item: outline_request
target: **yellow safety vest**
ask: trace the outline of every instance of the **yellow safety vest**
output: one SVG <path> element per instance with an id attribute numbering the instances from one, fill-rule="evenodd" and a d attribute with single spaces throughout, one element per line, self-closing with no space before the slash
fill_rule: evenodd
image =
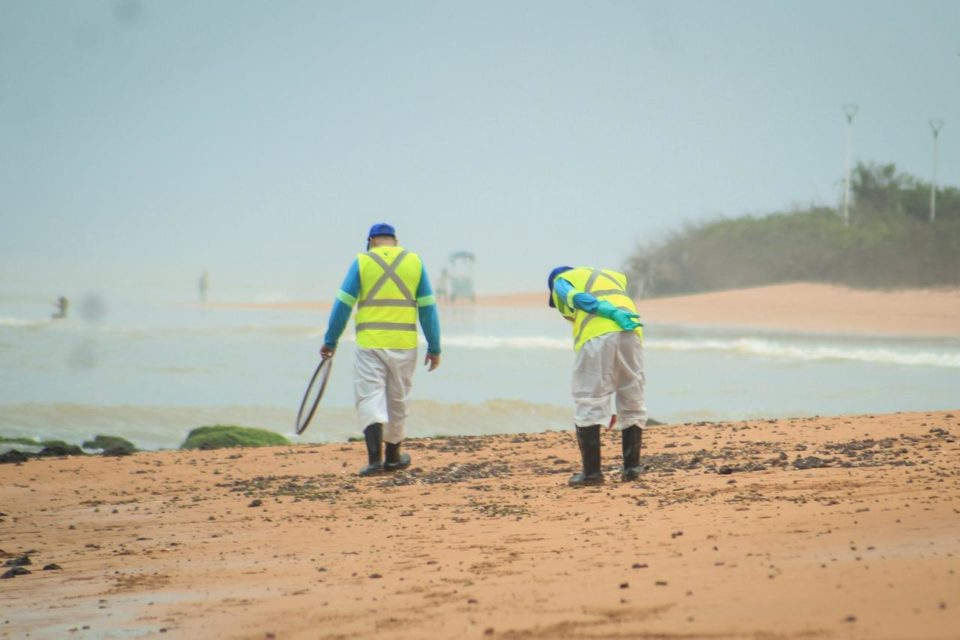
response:
<path id="1" fill-rule="evenodd" d="M 637 314 L 635 303 L 626 292 L 626 276 L 618 272 L 587 267 L 578 267 L 561 273 L 556 277 L 565 279 L 577 290 L 591 295 L 601 301 L 606 301 L 617 307 Z M 615 321 L 577 309 L 573 306 L 572 295 L 570 300 L 560 299 L 555 290 L 552 295 L 556 308 L 566 318 L 573 321 L 574 350 L 579 351 L 585 342 L 600 335 L 623 330 Z M 642 340 L 643 335 L 642 328 L 638 327 L 635 331 Z"/>
<path id="2" fill-rule="evenodd" d="M 366 348 L 413 349 L 417 347 L 417 329 L 418 307 L 416 295 L 423 271 L 421 257 L 400 247 L 384 246 L 375 248 L 357 257 L 360 277 L 360 292 L 356 317 L 356 339 L 358 346 Z"/>

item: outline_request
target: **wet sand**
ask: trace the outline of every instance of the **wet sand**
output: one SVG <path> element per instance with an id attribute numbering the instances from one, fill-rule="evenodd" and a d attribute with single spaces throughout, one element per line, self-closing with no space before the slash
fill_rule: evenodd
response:
<path id="1" fill-rule="evenodd" d="M 960 336 L 960 290 L 931 290 L 867 291 L 814 283 L 787 284 L 682 296 L 638 300 L 637 305 L 645 324 L 661 324 L 740 328 L 822 333 L 842 333 L 866 335 L 933 336 Z M 482 307 L 521 308 L 546 307 L 546 291 L 542 292 L 478 296 L 476 304 Z M 208 304 L 212 308 L 328 311 L 330 304 L 323 302 L 275 303 L 237 303 Z"/>
<path id="2" fill-rule="evenodd" d="M 44 459 L 0 466 L 0 561 L 30 554 L 29 574 L 0 581 L 0 637 L 360 638 L 958 638 L 960 625 L 960 411 L 675 425 L 650 428 L 645 438 L 643 477 L 625 484 L 615 477 L 619 441 L 608 431 L 604 443 L 607 485 L 574 491 L 564 485 L 578 458 L 572 433 L 410 440 L 414 467 L 400 474 L 363 479 L 354 475 L 364 458 L 362 442 L 240 450 L 139 453 L 129 457 Z"/>

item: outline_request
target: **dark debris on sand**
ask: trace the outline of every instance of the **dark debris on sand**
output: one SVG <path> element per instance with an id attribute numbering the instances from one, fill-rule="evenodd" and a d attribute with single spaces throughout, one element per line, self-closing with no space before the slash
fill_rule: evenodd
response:
<path id="1" fill-rule="evenodd" d="M 410 469 L 388 475 L 379 482 L 379 486 L 383 487 L 419 484 L 449 484 L 475 480 L 506 477 L 512 474 L 508 463 L 500 461 L 481 461 L 479 462 L 451 463 L 439 468 L 428 470 L 417 468 Z"/>
<path id="2" fill-rule="evenodd" d="M 296 501 L 320 501 L 333 504 L 345 494 L 358 491 L 355 484 L 345 481 L 335 474 L 320 474 L 313 476 L 286 475 L 282 476 L 258 476 L 250 479 L 221 483 L 216 485 L 251 498 L 278 497 L 292 497 Z"/>

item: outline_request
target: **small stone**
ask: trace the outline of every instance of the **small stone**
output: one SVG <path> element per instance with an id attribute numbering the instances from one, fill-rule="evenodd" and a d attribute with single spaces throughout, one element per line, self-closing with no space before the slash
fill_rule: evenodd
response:
<path id="1" fill-rule="evenodd" d="M 646 563 L 634 563 L 632 566 L 633 569 L 637 569 L 648 568 L 648 564 Z"/>
<path id="2" fill-rule="evenodd" d="M 249 503 L 248 507 L 259 507 L 263 505 L 263 501 L 262 500 L 258 498 L 259 499 L 255 499 Z"/>
<path id="3" fill-rule="evenodd" d="M 8 560 L 3 564 L 6 566 L 13 567 L 25 566 L 33 564 L 28 554 L 25 553 L 17 557 Z"/>
<path id="4" fill-rule="evenodd" d="M 57 570 L 62 570 L 61 566 L 55 563 L 46 564 L 43 568 L 44 571 Z"/>
<path id="5" fill-rule="evenodd" d="M 857 621 L 857 617 L 854 615 L 849 615 L 845 617 L 843 621 L 846 623 L 853 623 Z"/>
<path id="6" fill-rule="evenodd" d="M 629 583 L 627 582 L 622 582 L 624 583 L 620 583 L 619 588 L 621 589 L 625 589 L 629 588 Z"/>
<path id="7" fill-rule="evenodd" d="M 374 573 L 370 574 L 369 578 L 374 579 L 378 579 L 382 578 L 382 575 L 378 573 Z"/>
<path id="8" fill-rule="evenodd" d="M 0 579 L 11 579 L 17 576 L 22 575 L 26 575 L 32 573 L 31 571 L 24 568 L 20 566 L 15 566 L 8 569 L 4 574 L 0 575 Z"/>

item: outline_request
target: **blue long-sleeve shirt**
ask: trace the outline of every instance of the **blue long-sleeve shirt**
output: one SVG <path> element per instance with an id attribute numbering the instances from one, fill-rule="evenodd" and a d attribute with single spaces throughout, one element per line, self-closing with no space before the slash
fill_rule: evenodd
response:
<path id="1" fill-rule="evenodd" d="M 332 308 L 326 333 L 324 337 L 324 345 L 334 350 L 349 320 L 354 305 L 360 293 L 359 262 L 355 259 L 348 270 Z M 428 345 L 428 353 L 433 354 L 440 354 L 440 327 L 436 304 L 428 274 L 424 266 L 416 293 L 419 321 Z"/>
<path id="2" fill-rule="evenodd" d="M 554 290 L 561 302 L 567 305 L 568 307 L 582 310 L 588 313 L 592 313 L 596 314 L 598 310 L 599 300 L 592 295 L 574 288 L 570 282 L 563 278 L 557 277 L 554 282 Z"/>

